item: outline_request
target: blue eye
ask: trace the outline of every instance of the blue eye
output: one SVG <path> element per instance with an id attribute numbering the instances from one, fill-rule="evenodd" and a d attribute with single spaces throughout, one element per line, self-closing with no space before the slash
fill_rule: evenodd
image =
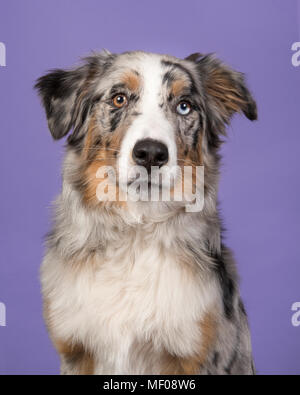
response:
<path id="1" fill-rule="evenodd" d="M 191 110 L 191 106 L 188 102 L 184 101 L 183 101 L 179 103 L 176 109 L 177 113 L 181 115 L 187 115 L 189 114 Z"/>

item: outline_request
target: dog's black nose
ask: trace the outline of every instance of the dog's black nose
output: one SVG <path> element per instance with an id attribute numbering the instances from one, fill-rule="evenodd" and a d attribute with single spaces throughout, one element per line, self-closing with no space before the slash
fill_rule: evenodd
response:
<path id="1" fill-rule="evenodd" d="M 138 141 L 134 146 L 132 156 L 137 165 L 146 167 L 149 172 L 151 170 L 151 166 L 156 166 L 161 167 L 168 162 L 169 156 L 168 149 L 166 145 L 158 141 L 149 138 Z"/>

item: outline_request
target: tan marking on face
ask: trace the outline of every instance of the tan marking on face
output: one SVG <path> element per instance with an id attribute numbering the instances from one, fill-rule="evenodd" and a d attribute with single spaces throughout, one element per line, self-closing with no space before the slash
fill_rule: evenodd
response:
<path id="1" fill-rule="evenodd" d="M 121 80 L 128 88 L 130 90 L 135 92 L 138 91 L 138 90 L 140 86 L 140 78 L 133 72 L 132 71 L 128 71 L 122 76 Z"/>
<path id="2" fill-rule="evenodd" d="M 199 132 L 197 147 L 197 159 L 199 162 L 199 166 L 203 166 L 204 165 L 203 154 L 202 143 L 203 145 L 203 133 L 204 132 L 200 131 Z"/>
<path id="3" fill-rule="evenodd" d="M 188 88 L 189 85 L 185 79 L 178 79 L 173 82 L 172 81 L 171 90 L 171 94 L 175 96 L 175 97 L 181 95 L 186 88 Z"/>
<path id="4" fill-rule="evenodd" d="M 183 179 L 179 180 L 182 187 L 182 194 L 184 194 L 184 184 L 185 186 L 184 179 L 185 175 L 184 174 L 184 167 L 186 166 L 192 168 L 192 193 L 195 194 L 196 192 L 196 185 L 197 181 L 196 176 L 196 167 L 204 165 L 202 145 L 203 137 L 203 133 L 200 129 L 198 138 L 197 147 L 195 148 L 186 145 L 180 136 L 177 137 L 177 145 L 178 165 L 181 169 L 182 178 Z M 174 187 L 171 191 L 171 197 L 174 193 Z"/>
<path id="5" fill-rule="evenodd" d="M 90 155 L 90 153 L 93 149 L 93 145 L 94 137 L 95 133 L 94 132 L 96 128 L 96 120 L 95 116 L 93 116 L 90 122 L 85 142 L 82 153 L 84 159 L 88 159 L 88 158 Z"/>
<path id="6" fill-rule="evenodd" d="M 102 145 L 98 148 L 93 146 L 95 135 L 95 130 L 99 127 L 95 118 L 94 117 L 91 121 L 87 136 L 85 145 L 83 150 L 84 170 L 83 178 L 85 183 L 85 187 L 83 196 L 83 200 L 86 205 L 91 206 L 116 205 L 120 207 L 126 207 L 126 202 L 119 200 L 119 188 L 117 183 L 116 188 L 116 201 L 108 201 L 102 202 L 97 199 L 97 189 L 100 182 L 104 180 L 96 177 L 98 171 L 100 167 L 113 167 L 115 170 L 116 178 L 118 176 L 117 171 L 117 158 L 120 150 L 121 142 L 126 129 L 121 127 L 115 130 L 111 136 L 107 135 L 103 138 Z M 88 159 L 93 155 L 93 160 Z"/>

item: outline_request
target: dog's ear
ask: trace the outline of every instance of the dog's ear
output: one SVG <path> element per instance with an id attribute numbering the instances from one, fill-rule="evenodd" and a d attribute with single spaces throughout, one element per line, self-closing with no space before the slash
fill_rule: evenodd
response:
<path id="1" fill-rule="evenodd" d="M 80 90 L 86 77 L 86 66 L 73 70 L 67 71 L 58 69 L 53 71 L 46 75 L 39 78 L 35 86 L 41 97 L 46 113 L 49 128 L 52 135 L 55 140 L 62 138 L 74 127 L 75 119 L 75 104 L 78 98 Z"/>
<path id="2" fill-rule="evenodd" d="M 101 76 L 105 66 L 113 55 L 107 51 L 98 54 L 93 55 L 85 59 L 85 64 L 73 70 L 63 70 L 59 69 L 51 71 L 50 73 L 38 79 L 35 87 L 38 91 L 45 109 L 49 128 L 52 135 L 55 140 L 60 139 L 68 134 L 72 128 L 74 132 L 69 136 L 69 141 L 80 138 L 83 133 L 83 126 L 90 112 L 92 106 L 96 99 L 93 95 L 92 86 Z"/>
<path id="3" fill-rule="evenodd" d="M 256 103 L 246 85 L 245 79 L 243 74 L 232 69 L 225 65 L 212 54 L 202 56 L 204 55 L 197 53 L 189 56 L 185 59 L 192 62 L 197 65 L 196 66 L 200 80 L 205 92 L 205 97 L 211 104 L 211 109 L 218 112 L 218 118 L 222 120 L 224 124 L 228 124 L 233 114 L 237 112 L 243 112 L 248 119 L 252 121 L 257 119 L 257 108 Z"/>

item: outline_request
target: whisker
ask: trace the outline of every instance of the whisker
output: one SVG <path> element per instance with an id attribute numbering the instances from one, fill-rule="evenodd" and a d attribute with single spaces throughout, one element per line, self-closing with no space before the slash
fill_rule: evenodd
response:
<path id="1" fill-rule="evenodd" d="M 120 154 L 120 150 L 116 149 L 109 148 L 103 147 L 92 147 L 88 148 L 85 148 L 86 151 L 91 150 L 99 150 L 103 149 L 103 151 L 108 151 L 119 152 Z"/>
<path id="2" fill-rule="evenodd" d="M 108 161 L 106 162 L 113 161 L 111 162 L 115 161 L 116 158 L 114 157 L 110 157 L 106 158 L 102 158 L 88 159 L 84 160 L 85 165 L 87 163 L 101 162 Z"/>

